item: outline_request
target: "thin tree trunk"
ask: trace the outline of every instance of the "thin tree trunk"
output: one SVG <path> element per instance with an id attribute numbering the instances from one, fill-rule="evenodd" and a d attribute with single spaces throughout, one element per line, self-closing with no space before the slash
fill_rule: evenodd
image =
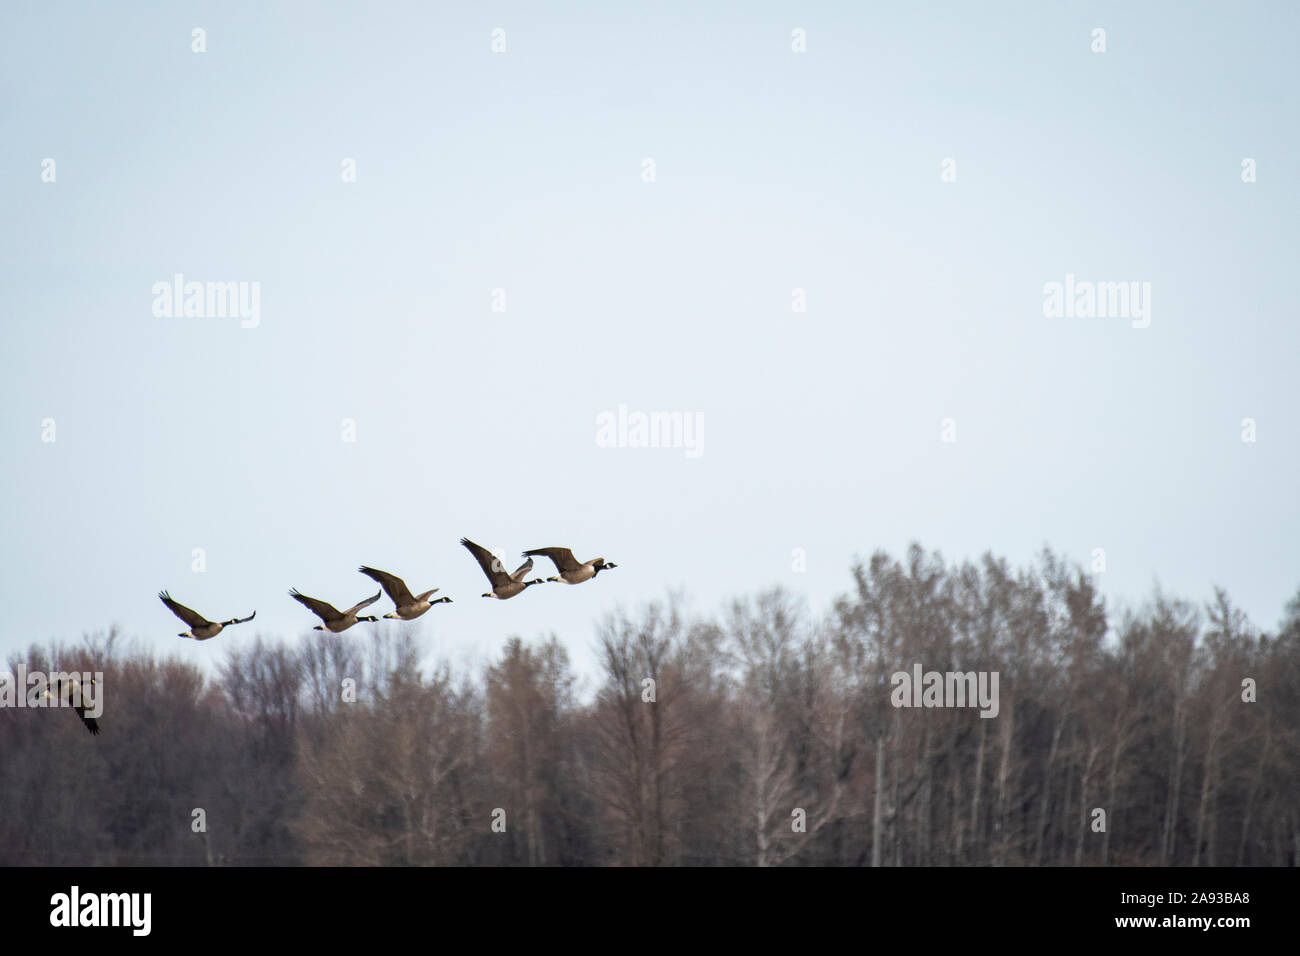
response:
<path id="1" fill-rule="evenodd" d="M 1014 711 L 1010 709 L 1002 726 L 1001 756 L 999 764 L 997 801 L 995 819 L 995 829 L 997 865 L 1006 865 L 1007 849 L 1009 845 L 1008 822 L 1008 789 L 1010 770 L 1010 762 L 1013 740 Z"/>
<path id="2" fill-rule="evenodd" d="M 1208 744 L 1197 816 L 1196 834 L 1192 865 L 1196 867 L 1201 866 L 1202 841 L 1206 830 L 1207 814 L 1213 793 L 1217 786 L 1217 764 L 1216 760 L 1217 734 L 1212 733 L 1211 738 Z"/>
<path id="3" fill-rule="evenodd" d="M 883 797 L 884 793 L 883 783 L 884 769 L 884 742 L 882 734 L 876 733 L 875 794 L 873 811 L 872 834 L 872 867 L 881 867 Z"/>
<path id="4" fill-rule="evenodd" d="M 1099 748 L 1089 748 L 1088 758 L 1081 777 L 1080 790 L 1080 816 L 1082 817 L 1074 854 L 1074 866 L 1082 866 L 1084 846 L 1090 831 L 1090 810 L 1088 806 L 1089 788 L 1091 777 L 1092 769 L 1099 752 Z"/>
<path id="5" fill-rule="evenodd" d="M 986 746 L 987 722 L 981 719 L 979 741 L 974 772 L 970 824 L 970 843 L 972 852 L 977 856 L 980 848 L 979 838 L 980 828 L 980 805 L 982 790 L 982 777 Z"/>
<path id="6" fill-rule="evenodd" d="M 1174 856 L 1176 848 L 1176 826 L 1179 809 L 1182 775 L 1184 760 L 1183 705 L 1180 688 L 1175 700 L 1174 715 L 1174 746 L 1171 751 L 1170 760 L 1170 790 L 1166 808 L 1166 816 L 1162 843 L 1161 864 L 1168 865 Z"/>
<path id="7" fill-rule="evenodd" d="M 1266 724 L 1265 731 L 1265 740 L 1261 748 L 1256 770 L 1250 790 L 1247 796 L 1243 819 L 1236 865 L 1240 867 L 1245 864 L 1247 842 L 1252 820 L 1254 804 L 1264 776 L 1264 771 L 1269 753 L 1271 738 L 1271 724 Z"/>
<path id="8" fill-rule="evenodd" d="M 1043 774 L 1043 780 L 1040 797 L 1038 820 L 1035 832 L 1035 845 L 1033 861 L 1033 865 L 1037 866 L 1041 865 L 1042 851 L 1047 822 L 1048 806 L 1050 802 L 1050 784 L 1065 720 L 1064 716 L 1055 726 L 1052 737 L 1052 741 Z"/>

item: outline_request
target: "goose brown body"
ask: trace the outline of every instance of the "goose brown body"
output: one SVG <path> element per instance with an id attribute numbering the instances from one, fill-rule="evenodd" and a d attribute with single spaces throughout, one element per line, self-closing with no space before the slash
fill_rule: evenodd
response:
<path id="1" fill-rule="evenodd" d="M 201 641 L 211 639 L 221 633 L 224 628 L 253 620 L 257 611 L 242 619 L 237 618 L 222 622 L 209 621 L 200 614 L 172 599 L 166 590 L 158 594 L 161 601 L 179 618 L 190 627 L 189 631 L 180 633 L 179 637 Z"/>
<path id="2" fill-rule="evenodd" d="M 376 622 L 380 619 L 372 615 L 366 616 L 358 616 L 358 612 L 379 600 L 380 592 L 343 611 L 339 610 L 327 602 L 304 595 L 295 589 L 291 589 L 289 595 L 306 607 L 322 620 L 322 624 L 316 626 L 313 630 L 327 630 L 333 633 L 340 633 L 360 622 Z"/>
<path id="3" fill-rule="evenodd" d="M 91 677 L 90 684 L 93 693 L 87 694 L 81 681 L 69 674 L 54 677 L 53 688 L 47 686 L 41 696 L 48 700 L 56 700 L 70 704 L 83 724 L 93 737 L 101 733 L 97 718 L 88 715 L 85 702 L 87 697 L 93 698 L 98 681 Z"/>
<path id="4" fill-rule="evenodd" d="M 548 547 L 523 552 L 525 556 L 539 555 L 548 557 L 556 567 L 557 575 L 546 580 L 553 582 L 562 582 L 570 584 L 578 584 L 595 578 L 600 572 L 617 567 L 614 563 L 608 562 L 601 556 L 585 562 L 578 562 L 571 549 L 560 547 Z"/>
<path id="5" fill-rule="evenodd" d="M 395 605 L 395 610 L 383 616 L 388 619 L 413 620 L 428 611 L 436 603 L 452 603 L 451 598 L 445 596 L 432 601 L 430 597 L 440 589 L 434 588 L 417 595 L 413 595 L 402 579 L 390 573 L 362 565 L 358 570 L 379 583 Z"/>
<path id="6" fill-rule="evenodd" d="M 489 551 L 466 538 L 462 538 L 460 542 L 475 558 L 492 585 L 492 589 L 481 596 L 503 600 L 513 597 L 533 585 L 543 583 L 542 579 L 523 580 L 534 564 L 532 557 L 512 573 L 507 573 L 501 561 Z"/>

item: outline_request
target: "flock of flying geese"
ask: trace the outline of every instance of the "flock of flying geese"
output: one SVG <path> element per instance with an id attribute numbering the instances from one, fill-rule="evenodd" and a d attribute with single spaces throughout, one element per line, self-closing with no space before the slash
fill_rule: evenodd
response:
<path id="1" fill-rule="evenodd" d="M 569 548 L 549 547 L 523 552 L 527 560 L 512 573 L 507 573 L 501 561 L 488 550 L 466 538 L 459 541 L 475 558 L 493 587 L 481 597 L 504 600 L 515 596 L 531 586 L 545 582 L 541 578 L 523 580 L 533 567 L 533 556 L 546 556 L 553 562 L 558 573 L 545 581 L 578 584 L 596 577 L 601 572 L 618 566 L 600 557 L 580 563 Z M 384 615 L 385 619 L 415 620 L 436 604 L 451 603 L 451 597 L 431 598 L 440 589 L 434 588 L 417 595 L 413 594 L 402 579 L 393 574 L 363 565 L 358 570 L 378 583 L 394 603 L 395 610 Z M 378 622 L 380 617 L 358 614 L 380 599 L 380 592 L 342 611 L 327 602 L 291 589 L 289 595 L 306 607 L 322 621 L 312 629 L 340 633 L 360 622 Z M 216 637 L 227 627 L 252 621 L 256 613 L 222 622 L 212 621 L 173 600 L 166 591 L 161 591 L 158 598 L 190 628 L 177 636 L 203 641 Z"/>
<path id="2" fill-rule="evenodd" d="M 531 586 L 547 582 L 582 583 L 617 565 L 600 557 L 580 563 L 569 548 L 549 547 L 522 552 L 527 560 L 512 573 L 507 573 L 499 559 L 488 550 L 466 538 L 459 541 L 475 558 L 491 584 L 491 589 L 481 597 L 504 600 L 516 596 Z M 363 565 L 358 570 L 380 584 L 396 607 L 383 618 L 409 621 L 419 617 L 436 604 L 452 602 L 450 597 L 431 598 L 439 589 L 413 594 L 402 579 L 393 574 Z M 359 616 L 359 612 L 379 600 L 380 592 L 343 611 L 326 602 L 291 589 L 289 594 L 315 614 L 323 622 L 312 629 L 339 633 L 360 622 L 376 622 L 381 619 L 373 615 Z M 165 590 L 159 593 L 159 599 L 190 628 L 177 636 L 201 641 L 214 638 L 226 628 L 253 620 L 256 613 L 222 622 L 213 621 L 177 602 Z M 60 698 L 71 703 L 92 736 L 100 732 L 96 718 L 87 716 L 79 680 L 71 678 L 44 692 L 46 698 Z M 555 566 L 557 575 L 544 579 L 523 580 L 533 567 L 533 556 L 547 556 Z"/>

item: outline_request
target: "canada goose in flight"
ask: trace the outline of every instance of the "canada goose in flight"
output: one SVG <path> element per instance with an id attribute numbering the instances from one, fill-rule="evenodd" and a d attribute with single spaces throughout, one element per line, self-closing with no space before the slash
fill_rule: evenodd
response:
<path id="1" fill-rule="evenodd" d="M 555 582 L 560 581 L 570 584 L 577 584 L 594 578 L 602 571 L 617 567 L 617 565 L 600 557 L 584 562 L 579 562 L 569 548 L 555 547 L 548 547 L 522 552 L 526 556 L 541 555 L 550 558 L 557 570 L 558 576 L 550 577 L 546 581 Z"/>
<path id="2" fill-rule="evenodd" d="M 414 596 L 402 580 L 393 574 L 362 565 L 358 570 L 379 583 L 395 605 L 395 611 L 383 615 L 387 619 L 413 620 L 429 610 L 434 603 L 451 603 L 452 599 L 446 596 L 432 601 L 429 597 L 440 589 L 435 588 Z"/>
<path id="3" fill-rule="evenodd" d="M 82 689 L 82 684 L 77 678 L 66 674 L 67 680 L 56 680 L 57 687 L 53 691 L 47 686 L 42 695 L 46 699 L 53 700 L 57 697 L 60 701 L 80 701 L 73 705 L 78 717 L 92 735 L 97 735 L 101 732 L 96 718 L 87 716 L 85 703 L 88 696 L 93 700 L 93 694 L 85 695 Z M 91 677 L 90 684 L 92 688 L 96 687 L 97 681 Z"/>
<path id="4" fill-rule="evenodd" d="M 462 538 L 459 542 L 472 553 L 492 585 L 492 589 L 481 596 L 503 600 L 515 596 L 534 584 L 544 583 L 540 578 L 527 581 L 522 580 L 532 568 L 534 563 L 531 557 L 513 573 L 507 574 L 502 563 L 491 552 L 466 538 Z"/>
<path id="5" fill-rule="evenodd" d="M 358 603 L 345 611 L 341 612 L 329 603 L 302 594 L 295 589 L 291 589 L 288 594 L 319 617 L 323 623 L 313 628 L 315 630 L 327 630 L 338 633 L 346 630 L 360 621 L 376 622 L 380 619 L 374 616 L 357 616 L 358 611 L 376 602 L 380 597 L 379 591 L 373 596 Z"/>
<path id="6" fill-rule="evenodd" d="M 159 592 L 159 598 L 177 617 L 190 626 L 190 630 L 179 634 L 183 638 L 191 638 L 200 641 L 210 639 L 218 635 L 225 627 L 244 623 L 255 618 L 256 611 L 242 619 L 233 619 L 223 622 L 208 621 L 203 616 L 171 599 L 166 590 Z"/>

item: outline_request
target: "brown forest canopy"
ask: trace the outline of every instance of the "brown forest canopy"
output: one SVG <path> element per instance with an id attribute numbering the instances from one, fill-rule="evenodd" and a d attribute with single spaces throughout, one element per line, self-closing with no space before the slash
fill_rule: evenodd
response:
<path id="1" fill-rule="evenodd" d="M 482 674 L 420 669 L 425 648 L 437 640 L 367 631 L 255 642 L 228 654 L 215 680 L 176 660 L 123 649 L 116 635 L 30 651 L 9 669 L 103 671 L 103 734 L 92 738 L 71 712 L 0 708 L 0 864 L 1024 865 L 1063 864 L 1296 865 L 1300 849 L 1300 596 L 1274 636 L 1258 632 L 1219 590 L 1204 607 L 1156 593 L 1141 610 L 1111 618 L 1088 577 L 1049 552 L 1023 571 L 992 557 L 954 567 L 914 546 L 900 562 L 880 552 L 853 570 L 855 588 L 820 622 L 780 589 L 736 601 L 718 617 L 689 617 L 674 600 L 604 620 L 599 631 L 601 666 L 595 699 L 579 701 L 563 640 L 528 645 L 512 637 Z M 901 708 L 891 705 L 891 674 L 922 670 L 998 672 L 998 716 L 983 719 L 976 708 Z M 1247 677 L 1257 684 L 1255 703 L 1242 701 Z M 342 699 L 348 679 L 355 682 L 355 703 Z"/>

